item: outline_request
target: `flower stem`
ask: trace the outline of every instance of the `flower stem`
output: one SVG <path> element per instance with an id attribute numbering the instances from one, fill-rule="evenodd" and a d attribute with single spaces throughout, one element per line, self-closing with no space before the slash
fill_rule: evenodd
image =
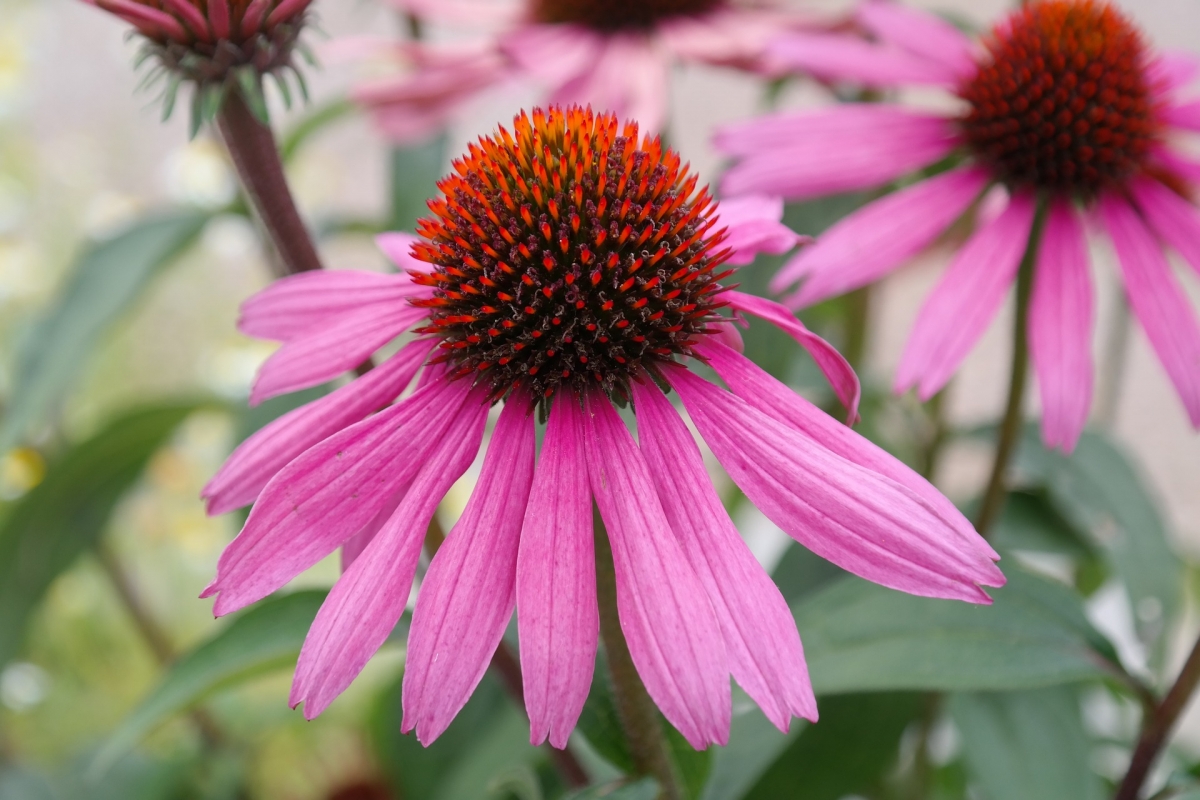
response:
<path id="1" fill-rule="evenodd" d="M 846 305 L 844 322 L 845 328 L 843 354 L 847 360 L 856 371 L 862 373 L 868 340 L 868 327 L 871 305 L 871 286 L 865 286 L 848 293 L 845 298 Z"/>
<path id="2" fill-rule="evenodd" d="M 218 126 L 247 195 L 279 256 L 281 276 L 321 269 L 322 265 L 310 234 L 300 215 L 287 182 L 278 147 L 271 129 L 256 118 L 239 91 L 230 91 L 217 117 Z"/>
<path id="3" fill-rule="evenodd" d="M 1143 784 L 1166 741 L 1200 681 L 1200 639 L 1198 639 L 1175 682 L 1161 702 L 1147 714 L 1127 772 L 1113 800 L 1137 800 Z"/>
<path id="4" fill-rule="evenodd" d="M 1129 342 L 1132 332 L 1132 318 L 1129 306 L 1122 293 L 1117 298 L 1113 319 L 1107 334 L 1104 348 L 1103 371 L 1095 409 L 1095 419 L 1102 427 L 1111 430 L 1116 423 L 1119 406 L 1119 401 L 1128 359 Z"/>
<path id="5" fill-rule="evenodd" d="M 921 453 L 920 460 L 920 473 L 924 478 L 932 483 L 935 477 L 943 448 L 950 437 L 945 413 L 946 387 L 931 397 L 925 407 L 929 417 L 930 429 L 926 444 Z"/>
<path id="6" fill-rule="evenodd" d="M 594 512 L 594 531 L 600 630 L 614 691 L 616 708 L 638 774 L 653 776 L 660 785 L 660 800 L 681 800 L 685 797 L 656 708 L 634 666 L 620 623 L 617 606 L 615 571 L 612 552 L 606 530 L 598 512 Z"/>
<path id="7" fill-rule="evenodd" d="M 1013 332 L 1013 349 L 1009 390 L 1005 413 L 998 434 L 992 470 L 976 520 L 976 530 L 986 538 L 1001 512 L 1007 498 L 1007 470 L 1020 434 L 1023 421 L 1023 404 L 1029 364 L 1028 335 L 1029 310 L 1033 284 L 1035 263 L 1045 219 L 1045 203 L 1039 202 L 1027 246 L 1018 272 L 1016 292 L 1016 311 Z"/>

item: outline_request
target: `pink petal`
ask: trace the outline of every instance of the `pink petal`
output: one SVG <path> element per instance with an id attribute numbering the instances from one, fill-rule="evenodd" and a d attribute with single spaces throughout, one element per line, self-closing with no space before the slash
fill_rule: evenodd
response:
<path id="1" fill-rule="evenodd" d="M 200 38 L 206 41 L 211 41 L 211 34 L 207 20 L 196 6 L 183 0 L 164 0 L 164 4 L 176 15 L 182 18 L 188 27 Z"/>
<path id="2" fill-rule="evenodd" d="M 329 437 L 289 463 L 266 486 L 241 532 L 219 557 L 217 577 L 202 596 L 220 593 L 213 610 L 219 617 L 264 598 L 335 550 L 345 540 L 368 525 L 391 498 L 411 481 L 434 448 L 449 423 L 468 400 L 470 388 L 465 382 L 440 381 L 423 389 L 406 400 Z"/>
<path id="3" fill-rule="evenodd" d="M 896 390 L 900 393 L 918 384 L 918 396 L 924 401 L 936 394 L 951 377 L 1002 305 L 1026 249 L 1034 213 L 1034 199 L 1026 194 L 1014 196 L 1002 213 L 975 233 L 958 254 L 946 274 L 922 307 L 914 330 L 908 341 L 897 375 Z"/>
<path id="4" fill-rule="evenodd" d="M 796 200 L 863 188 L 873 188 L 940 159 L 956 146 L 958 138 L 953 121 L 942 116 L 916 113 L 903 106 L 880 104 L 852 104 L 834 109 L 776 114 L 719 129 L 714 141 L 720 152 L 744 158 L 727 172 L 722 181 L 722 192 L 731 195 L 761 193 Z"/>
<path id="5" fill-rule="evenodd" d="M 181 42 L 188 42 L 191 38 L 182 24 L 172 16 L 160 10 L 148 7 L 133 0 L 97 0 L 96 5 L 119 16 L 132 24 L 145 34 L 152 37 L 163 35 Z"/>
<path id="6" fill-rule="evenodd" d="M 1087 244 L 1082 224 L 1069 204 L 1061 200 L 1053 203 L 1048 214 L 1035 268 L 1029 323 L 1030 349 L 1039 384 L 1043 410 L 1043 439 L 1048 447 L 1059 447 L 1065 452 L 1072 451 L 1087 421 L 1093 389 L 1093 370 L 1091 342 L 1094 320 L 1093 290 L 1088 270 Z"/>
<path id="7" fill-rule="evenodd" d="M 1176 250 L 1200 276 L 1200 213 L 1195 206 L 1158 181 L 1140 177 L 1131 183 L 1130 190 L 1145 220 L 1159 237 Z"/>
<path id="8" fill-rule="evenodd" d="M 1162 53 L 1148 65 L 1149 82 L 1161 94 L 1166 95 L 1182 89 L 1194 81 L 1200 72 L 1200 60 L 1192 53 L 1180 51 Z"/>
<path id="9" fill-rule="evenodd" d="M 287 341 L 310 334 L 353 312 L 373 304 L 405 305 L 406 298 L 428 294 L 428 290 L 411 282 L 407 275 L 390 275 L 361 271 L 342 270 L 332 271 L 321 270 L 301 273 L 276 281 L 243 303 L 237 328 L 246 335 L 264 339 Z M 382 309 L 376 309 L 375 314 L 381 314 Z"/>
<path id="10" fill-rule="evenodd" d="M 857 19 L 869 32 L 883 41 L 894 44 L 924 59 L 939 63 L 953 76 L 952 80 L 970 77 L 975 73 L 977 66 L 973 57 L 971 40 L 957 28 L 934 14 L 892 2 L 866 2 L 859 5 L 856 12 Z"/>
<path id="11" fill-rule="evenodd" d="M 592 492 L 608 532 L 614 559 L 619 617 L 634 664 L 650 695 L 664 715 L 696 749 L 727 742 L 731 717 L 729 673 L 721 630 L 704 586 L 691 568 L 667 520 L 642 454 L 607 397 L 599 393 L 588 396 L 586 445 Z"/>
<path id="12" fill-rule="evenodd" d="M 717 220 L 711 231 L 727 230 L 727 238 L 722 244 L 733 252 L 725 263 L 735 266 L 750 264 L 759 253 L 783 254 L 809 239 L 794 232 L 781 222 L 784 210 L 782 198 L 757 195 L 748 195 L 722 201 L 718 207 Z"/>
<path id="13" fill-rule="evenodd" d="M 558 84 L 581 75 L 589 70 L 601 56 L 606 36 L 580 26 L 561 24 L 530 24 L 520 26 L 505 34 L 499 43 L 499 49 L 525 73 L 540 81 Z"/>
<path id="14" fill-rule="evenodd" d="M 231 26 L 230 11 L 228 0 L 209 0 L 206 4 L 213 32 L 218 39 L 228 39 L 231 34 Z"/>
<path id="15" fill-rule="evenodd" d="M 201 492 L 210 515 L 222 514 L 254 502 L 271 478 L 292 460 L 317 443 L 389 404 L 410 384 L 433 344 L 429 339 L 411 342 L 397 354 L 366 375 L 315 401 L 294 410 L 268 424 L 243 442 Z"/>
<path id="16" fill-rule="evenodd" d="M 858 420 L 858 404 L 860 399 L 861 387 L 857 376 L 849 362 L 830 344 L 822 338 L 808 330 L 787 308 L 773 301 L 731 290 L 724 295 L 734 309 L 757 316 L 775 325 L 787 333 L 811 355 L 829 382 L 843 406 L 847 409 L 849 423 Z"/>
<path id="17" fill-rule="evenodd" d="M 681 15 L 662 20 L 656 27 L 656 35 L 666 49 L 678 59 L 753 70 L 758 67 L 768 45 L 781 31 L 819 23 L 816 14 L 803 15 L 795 10 L 779 11 L 769 8 L 719 7 L 708 13 Z"/>
<path id="18" fill-rule="evenodd" d="M 1187 130 L 1200 132 L 1200 100 L 1174 105 L 1168 105 L 1162 112 L 1163 118 L 1166 123 L 1175 127 Z"/>
<path id="19" fill-rule="evenodd" d="M 658 388 L 648 382 L 635 382 L 633 386 L 641 448 L 669 523 L 713 605 L 720 624 L 733 676 L 777 727 L 786 733 L 793 715 L 817 721 L 817 709 L 798 632 L 785 599 L 742 540 L 719 499 L 704 466 L 702 456 L 686 426 Z"/>
<path id="20" fill-rule="evenodd" d="M 533 479 L 536 444 L 529 397 L 517 392 L 508 400 L 498 421 L 482 467 L 480 478 L 462 515 L 431 562 L 415 606 L 409 637 L 403 682 L 404 734 L 415 728 L 420 742 L 427 745 L 441 735 L 464 705 L 483 676 L 511 618 L 515 602 L 515 578 L 521 528 Z"/>
<path id="21" fill-rule="evenodd" d="M 1172 274 L 1164 253 L 1135 210 L 1124 200 L 1112 193 L 1101 197 L 1100 213 L 1117 252 L 1128 297 L 1133 310 L 1181 398 L 1193 425 L 1200 428 L 1200 326 L 1183 290 Z"/>
<path id="22" fill-rule="evenodd" d="M 926 248 L 962 214 L 979 195 L 988 182 L 988 175 L 981 169 L 967 168 L 948 172 L 886 196 L 845 217 L 820 236 L 816 244 L 801 251 L 778 272 L 770 284 L 772 291 L 779 292 L 803 277 L 808 278 L 789 303 L 799 307 L 807 306 L 869 284 L 881 278 Z"/>
<path id="23" fill-rule="evenodd" d="M 755 409 L 796 430 L 822 447 L 851 462 L 888 478 L 921 497 L 961 539 L 965 547 L 982 552 L 993 561 L 1000 557 L 979 535 L 957 507 L 923 477 L 892 455 L 831 417 L 736 351 L 716 342 L 706 342 L 697 349 L 735 394 Z M 991 577 L 1004 580 L 997 570 Z"/>
<path id="24" fill-rule="evenodd" d="M 584 442 L 584 417 L 577 401 L 564 392 L 552 406 L 522 530 L 517 567 L 517 612 L 525 702 L 531 725 L 530 742 L 537 746 L 548 738 L 554 747 L 565 747 L 589 694 L 598 642 L 598 619 L 591 499 Z"/>
<path id="25" fill-rule="evenodd" d="M 358 557 L 362 554 L 393 515 L 407 493 L 411 484 L 405 484 L 399 488 L 367 525 L 349 538 L 342 544 L 341 559 L 341 570 L 343 574 Z"/>
<path id="26" fill-rule="evenodd" d="M 668 375 L 700 432 L 732 479 L 770 520 L 810 550 L 862 578 L 913 594 L 986 603 L 991 601 L 978 585 L 1001 585 L 1004 580 L 981 547 L 970 547 L 934 506 L 918 494 L 887 477 L 842 458 L 738 398 L 680 367 L 671 367 Z"/>
<path id="27" fill-rule="evenodd" d="M 636 121 L 644 133 L 652 134 L 661 131 L 666 118 L 668 73 L 668 60 L 665 53 L 656 48 L 652 40 L 641 34 L 613 34 L 602 38 L 602 46 L 595 61 L 582 71 L 573 75 L 566 73 L 559 76 L 551 93 L 550 102 L 565 107 L 573 104 L 586 105 L 612 112 L 622 121 Z"/>
<path id="28" fill-rule="evenodd" d="M 251 390 L 250 405 L 254 406 L 271 397 L 315 386 L 333 379 L 363 363 L 375 352 L 428 315 L 428 311 L 402 301 L 385 306 L 373 305 L 348 313 L 314 332 L 287 342 L 262 365 Z"/>
<path id="29" fill-rule="evenodd" d="M 377 236 L 375 240 L 376 246 L 392 261 L 402 274 L 411 272 L 428 273 L 432 272 L 433 266 L 416 258 L 412 253 L 412 245 L 422 240 L 417 236 L 404 232 L 389 232 Z M 424 288 L 411 283 L 415 290 Z"/>
<path id="30" fill-rule="evenodd" d="M 444 436 L 440 437 L 436 448 L 423 463 L 402 503 L 374 539 L 335 584 L 314 620 L 301 651 L 288 703 L 294 708 L 303 701 L 305 718 L 312 720 L 345 690 L 387 638 L 406 607 L 427 526 L 446 492 L 473 462 L 480 446 L 487 416 L 486 392 L 475 390 L 465 405 L 453 412 Z"/>
<path id="31" fill-rule="evenodd" d="M 776 38 L 768 48 L 768 64 L 777 72 L 795 71 L 809 73 L 823 79 L 837 82 L 846 81 L 884 88 L 914 85 L 953 86 L 960 77 L 954 70 L 939 62 L 918 57 L 899 48 L 875 44 L 847 35 L 791 32 Z"/>

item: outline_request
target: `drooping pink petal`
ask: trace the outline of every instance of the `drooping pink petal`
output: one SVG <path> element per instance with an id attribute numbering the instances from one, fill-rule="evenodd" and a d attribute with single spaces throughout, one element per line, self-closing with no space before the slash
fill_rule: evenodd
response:
<path id="1" fill-rule="evenodd" d="M 587 398 L 586 450 L 592 492 L 607 530 L 614 558 L 619 619 L 635 666 L 655 704 L 695 749 L 703 749 L 712 743 L 723 744 L 728 740 L 731 712 L 729 670 L 721 630 L 711 603 L 669 525 L 642 454 L 606 396 L 594 393 Z"/>
<path id="2" fill-rule="evenodd" d="M 365 527 L 355 533 L 342 544 L 341 557 L 341 570 L 343 574 L 363 552 L 392 516 L 408 491 L 410 484 L 405 484 L 397 490 Z"/>
<path id="3" fill-rule="evenodd" d="M 817 721 L 817 709 L 796 626 L 785 599 L 742 540 L 719 499 L 704 466 L 702 456 L 686 426 L 661 391 L 649 382 L 635 382 L 633 386 L 640 444 L 669 524 L 713 605 L 720 624 L 733 676 L 777 727 L 786 733 L 793 715 Z"/>
<path id="4" fill-rule="evenodd" d="M 1200 162 L 1182 154 L 1175 148 L 1159 143 L 1151 147 L 1151 154 L 1153 161 L 1153 166 L 1163 169 L 1169 174 L 1173 174 L 1193 183 L 1200 183 Z"/>
<path id="5" fill-rule="evenodd" d="M 848 420 L 851 424 L 858 419 L 858 405 L 861 393 L 860 383 L 853 368 L 840 352 L 825 340 L 809 330 L 785 307 L 771 300 L 731 290 L 724 295 L 734 309 L 757 316 L 775 325 L 792 337 L 811 355 L 829 382 L 842 405 L 847 409 Z"/>
<path id="6" fill-rule="evenodd" d="M 972 54 L 972 41 L 955 26 L 933 14 L 897 3 L 885 2 L 866 2 L 859 5 L 856 11 L 857 21 L 872 34 L 883 41 L 891 43 L 927 60 L 939 63 L 958 79 L 968 78 L 978 69 Z"/>
<path id="7" fill-rule="evenodd" d="M 1154 91 L 1162 96 L 1167 96 L 1192 83 L 1200 73 L 1200 60 L 1192 53 L 1181 51 L 1160 53 L 1147 67 L 1148 82 Z"/>
<path id="8" fill-rule="evenodd" d="M 725 175 L 721 183 L 724 195 L 759 193 L 797 200 L 850 190 L 876 187 L 946 156 L 959 140 L 952 120 L 942 116 L 916 112 L 902 106 L 882 104 L 853 104 L 833 109 L 775 114 L 719 129 L 714 142 L 721 152 L 742 158 Z"/>
<path id="9" fill-rule="evenodd" d="M 991 602 L 979 585 L 1002 585 L 1004 580 L 982 547 L 970 547 L 935 507 L 920 495 L 885 476 L 843 458 L 682 367 L 670 367 L 667 375 L 701 434 L 732 479 L 770 520 L 810 550 L 862 578 L 913 594 L 982 603 Z"/>
<path id="10" fill-rule="evenodd" d="M 536 747 L 548 738 L 554 747 L 564 748 L 584 706 L 591 684 L 599 633 L 593 537 L 592 508 L 585 449 L 583 412 L 575 399 L 564 393 L 552 406 L 522 530 L 517 566 L 517 614 L 525 702 L 531 725 L 530 740 Z"/>
<path id="11" fill-rule="evenodd" d="M 1169 105 L 1161 112 L 1166 123 L 1173 126 L 1187 130 L 1200 132 L 1200 99 L 1175 105 Z"/>
<path id="12" fill-rule="evenodd" d="M 785 264 L 772 280 L 771 291 L 780 292 L 801 278 L 808 278 L 787 304 L 801 307 L 811 305 L 871 283 L 881 278 L 926 248 L 959 217 L 982 192 L 988 181 L 987 173 L 975 167 L 951 171 L 886 196 L 845 217 L 818 238 L 816 244 L 803 250 Z"/>
<path id="13" fill-rule="evenodd" d="M 936 394 L 951 377 L 1002 305 L 1026 249 L 1034 213 L 1034 199 L 1026 193 L 1013 196 L 1007 207 L 999 216 L 976 232 L 957 255 L 946 274 L 922 307 L 914 330 L 909 339 L 897 373 L 896 390 L 901 393 L 916 385 L 919 397 L 924 401 Z"/>
<path id="14" fill-rule="evenodd" d="M 389 232 L 377 236 L 375 240 L 376 246 L 392 261 L 402 274 L 410 272 L 430 273 L 433 269 L 433 265 L 419 260 L 412 255 L 412 245 L 421 240 L 416 235 L 404 232 Z M 414 291 L 425 288 L 412 284 Z"/>
<path id="15" fill-rule="evenodd" d="M 1164 253 L 1137 213 L 1124 199 L 1111 192 L 1100 199 L 1100 211 L 1105 227 L 1115 246 L 1129 302 L 1180 397 L 1194 426 L 1200 427 L 1200 324 L 1181 287 L 1172 274 Z"/>
<path id="16" fill-rule="evenodd" d="M 805 14 L 800 9 L 780 11 L 767 7 L 718 8 L 709 13 L 680 15 L 662 20 L 656 26 L 656 36 L 670 53 L 678 59 L 758 71 L 762 68 L 761 60 L 769 43 L 783 31 L 821 25 L 816 12 Z"/>
<path id="17" fill-rule="evenodd" d="M 666 53 L 657 47 L 653 39 L 640 33 L 621 33 L 601 37 L 601 45 L 594 61 L 576 74 L 561 73 L 554 82 L 549 102 L 565 107 L 575 104 L 612 111 L 620 120 L 636 120 L 644 133 L 655 133 L 662 130 L 666 115 L 669 62 Z"/>
<path id="18" fill-rule="evenodd" d="M 975 530 L 959 509 L 927 480 L 894 456 L 834 419 L 739 353 L 719 342 L 708 341 L 696 348 L 737 396 L 759 411 L 785 425 L 790 426 L 822 447 L 851 462 L 891 479 L 921 497 L 961 539 L 964 547 L 982 552 L 993 561 L 1000 557 Z M 992 577 L 1003 580 L 997 571 Z"/>
<path id="19" fill-rule="evenodd" d="M 1086 423 L 1091 404 L 1093 384 L 1093 364 L 1091 345 L 1094 317 L 1093 289 L 1088 271 L 1087 241 L 1081 222 L 1067 201 L 1055 201 L 1049 210 L 1035 267 L 1029 322 L 1030 350 L 1038 381 L 1043 410 L 1042 435 L 1047 446 L 1071 453 Z"/>
<path id="20" fill-rule="evenodd" d="M 919 57 L 897 47 L 871 43 L 848 35 L 792 32 L 776 38 L 768 48 L 768 64 L 777 72 L 804 72 L 833 82 L 847 81 L 879 88 L 888 88 L 914 85 L 953 86 L 961 77 L 954 70 L 940 62 Z"/>
<path id="21" fill-rule="evenodd" d="M 340 270 L 319 270 L 300 273 L 279 280 L 242 303 L 238 327 L 241 332 L 252 337 L 281 341 L 287 341 L 310 334 L 338 319 L 364 307 L 378 304 L 405 306 L 407 298 L 426 295 L 428 290 L 411 282 L 407 275 L 389 275 L 362 271 Z"/>
<path id="22" fill-rule="evenodd" d="M 423 581 L 414 612 L 408 640 L 402 699 L 404 714 L 401 732 L 416 729 L 418 739 L 426 746 L 442 734 L 467 701 L 485 672 L 514 610 L 518 547 L 534 472 L 536 444 L 529 397 L 519 391 L 509 398 L 500 416 L 485 457 L 480 478 L 461 517 L 433 559 Z"/>
<path id="23" fill-rule="evenodd" d="M 440 381 L 426 387 L 407 399 L 324 440 L 289 463 L 267 484 L 242 530 L 219 558 L 216 579 L 204 590 L 203 597 L 219 593 L 213 612 L 220 617 L 265 597 L 326 556 L 370 522 L 396 493 L 409 483 L 428 458 L 449 423 L 468 400 L 469 388 L 465 381 Z"/>
<path id="24" fill-rule="evenodd" d="M 1195 206 L 1158 181 L 1139 177 L 1130 183 L 1130 190 L 1145 220 L 1158 237 L 1177 250 L 1196 272 L 1200 276 L 1200 213 Z"/>
<path id="25" fill-rule="evenodd" d="M 249 403 L 254 406 L 271 397 L 315 386 L 333 379 L 363 363 L 375 352 L 428 315 L 428 311 L 401 301 L 393 305 L 364 307 L 341 316 L 331 323 L 311 333 L 288 341 L 267 360 L 260 369 L 252 388 Z"/>
<path id="26" fill-rule="evenodd" d="M 781 222 L 784 210 L 782 198 L 757 195 L 749 195 L 721 201 L 716 221 L 711 230 L 715 232 L 725 228 L 728 236 L 722 245 L 733 251 L 725 263 L 734 266 L 750 264 L 759 253 L 782 254 L 807 241 L 807 237 L 797 234 Z"/>
<path id="27" fill-rule="evenodd" d="M 487 417 L 486 391 L 474 390 L 464 405 L 454 411 L 436 448 L 422 464 L 404 498 L 391 518 L 333 587 L 312 624 L 301 651 L 289 699 L 292 708 L 304 702 L 304 718 L 311 720 L 321 713 L 349 685 L 391 633 L 407 604 L 425 532 L 443 496 L 474 460 L 480 446 Z"/>
<path id="28" fill-rule="evenodd" d="M 222 514 L 254 502 L 271 478 L 292 460 L 313 445 L 388 405 L 410 384 L 433 344 L 430 339 L 413 341 L 373 371 L 321 398 L 283 415 L 258 431 L 240 444 L 201 492 L 210 515 Z"/>

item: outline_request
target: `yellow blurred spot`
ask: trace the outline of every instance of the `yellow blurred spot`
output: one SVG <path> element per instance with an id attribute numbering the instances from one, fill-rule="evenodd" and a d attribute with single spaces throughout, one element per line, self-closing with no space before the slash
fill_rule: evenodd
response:
<path id="1" fill-rule="evenodd" d="M 15 499 L 23 495 L 42 481 L 45 475 L 45 461 L 35 449 L 21 446 L 7 453 L 0 462 L 0 499 L 9 500 Z"/>

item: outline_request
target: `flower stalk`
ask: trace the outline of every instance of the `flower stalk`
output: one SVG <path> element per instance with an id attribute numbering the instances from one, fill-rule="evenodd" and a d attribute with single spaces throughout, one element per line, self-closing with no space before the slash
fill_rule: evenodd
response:
<path id="1" fill-rule="evenodd" d="M 635 668 L 619 621 L 614 561 L 606 529 L 598 512 L 594 510 L 594 528 L 598 602 L 601 634 L 614 693 L 617 713 L 625 733 L 637 774 L 655 777 L 660 787 L 660 800 L 681 800 L 685 797 L 656 708 Z"/>
<path id="2" fill-rule="evenodd" d="M 1023 421 L 1024 398 L 1029 368 L 1029 352 L 1028 329 L 1035 265 L 1047 213 L 1045 199 L 1040 199 L 1024 255 L 1018 271 L 1016 290 L 1016 310 L 1013 332 L 1013 346 L 1010 382 L 1005 413 L 997 436 L 996 447 L 991 473 L 975 523 L 977 531 L 986 538 L 1000 515 L 1008 494 L 1008 469 L 1020 435 Z"/>

